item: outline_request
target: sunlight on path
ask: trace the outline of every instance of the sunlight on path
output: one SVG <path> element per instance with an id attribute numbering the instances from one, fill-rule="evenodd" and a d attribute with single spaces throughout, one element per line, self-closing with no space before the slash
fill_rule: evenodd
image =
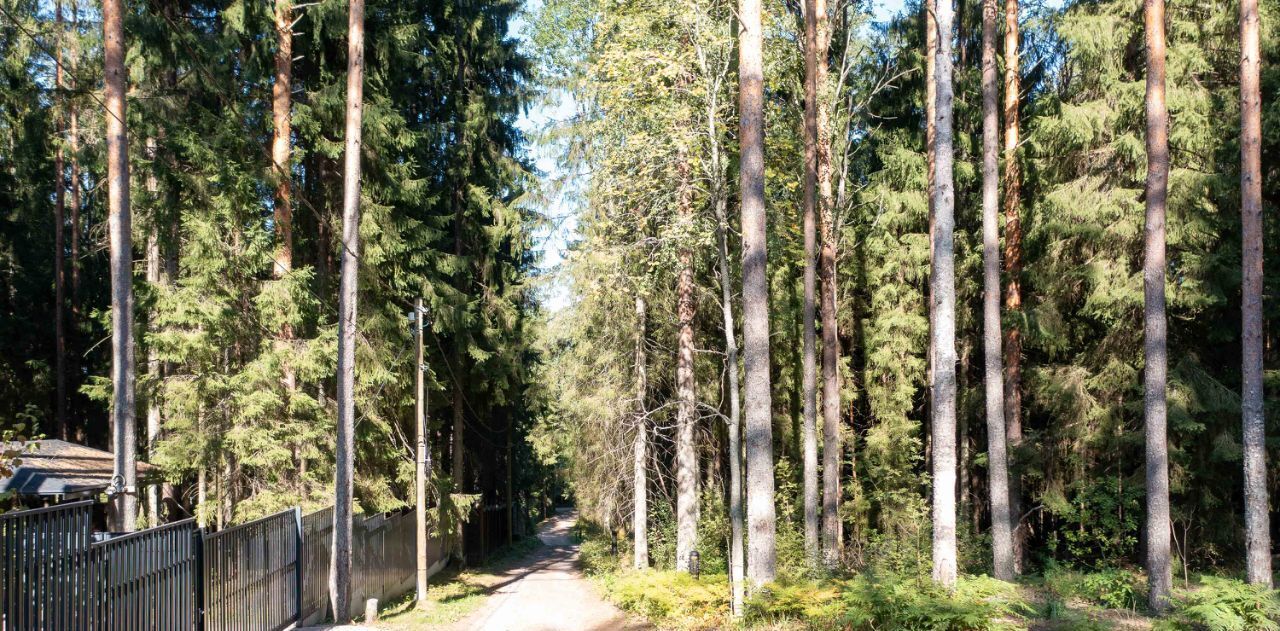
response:
<path id="1" fill-rule="evenodd" d="M 565 511 L 542 524 L 538 536 L 543 545 L 519 563 L 504 572 L 505 579 L 495 586 L 495 590 L 479 611 L 450 627 L 451 631 L 591 631 L 648 629 L 647 625 L 633 620 L 617 608 L 603 600 L 583 576 L 577 565 L 578 547 L 571 539 L 570 530 L 578 518 L 576 513 Z"/>

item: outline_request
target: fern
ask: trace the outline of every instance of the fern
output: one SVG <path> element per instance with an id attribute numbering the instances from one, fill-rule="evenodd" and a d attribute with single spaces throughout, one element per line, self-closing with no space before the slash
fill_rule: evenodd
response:
<path id="1" fill-rule="evenodd" d="M 1280 631 L 1280 592 L 1260 586 L 1249 585 L 1236 580 L 1214 577 L 1204 577 L 1201 588 L 1183 593 L 1175 600 L 1173 612 L 1168 619 L 1160 622 L 1156 629 L 1163 631 L 1199 630 L 1216 631 Z"/>

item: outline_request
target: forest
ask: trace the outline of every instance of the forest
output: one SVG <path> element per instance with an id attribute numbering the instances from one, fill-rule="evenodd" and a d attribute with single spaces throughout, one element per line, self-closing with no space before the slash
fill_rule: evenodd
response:
<path id="1" fill-rule="evenodd" d="M 1280 82 L 1276 0 L 1021 0 L 884 3 L 848 0 L 211 0 L 0 0 L 0 437 L 60 439 L 112 451 L 126 491 L 112 497 L 113 530 L 127 531 L 189 516 L 216 530 L 294 506 L 335 506 L 335 533 L 356 514 L 415 505 L 415 377 L 422 370 L 432 528 L 457 541 L 475 508 L 499 504 L 529 523 L 559 502 L 577 507 L 582 567 L 615 604 L 660 626 L 876 629 L 1102 628 L 1133 628 L 1280 629 L 1270 497 L 1279 493 L 1280 304 L 1275 300 L 1280 229 L 1263 218 L 1280 204 Z M 164 482 L 135 491 L 135 458 L 157 467 Z"/>

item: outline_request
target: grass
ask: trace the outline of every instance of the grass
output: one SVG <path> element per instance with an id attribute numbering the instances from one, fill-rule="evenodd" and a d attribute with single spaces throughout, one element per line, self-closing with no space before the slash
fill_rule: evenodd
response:
<path id="1" fill-rule="evenodd" d="M 529 536 L 515 542 L 511 545 L 500 549 L 481 566 L 460 570 L 451 566 L 432 577 L 429 582 L 428 595 L 429 606 L 423 611 L 415 607 L 415 596 L 412 592 L 382 608 L 379 622 L 374 626 L 379 629 L 400 630 L 415 630 L 430 626 L 446 625 L 459 621 L 479 609 L 494 587 L 508 578 L 504 573 L 512 564 L 542 545 L 537 537 Z"/>

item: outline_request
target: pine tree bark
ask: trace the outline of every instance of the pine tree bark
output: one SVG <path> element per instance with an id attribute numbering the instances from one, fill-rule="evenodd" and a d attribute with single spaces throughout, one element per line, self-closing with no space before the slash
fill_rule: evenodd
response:
<path id="1" fill-rule="evenodd" d="M 937 27 L 937 40 L 935 64 L 936 89 L 935 222 L 932 283 L 935 314 L 932 341 L 935 359 L 932 415 L 933 473 L 933 580 L 948 589 L 954 586 L 957 576 L 956 525 L 956 398 L 955 304 L 953 235 L 954 231 L 952 41 L 953 11 L 950 0 L 935 0 L 935 19 Z"/>
<path id="2" fill-rule="evenodd" d="M 825 0 L 818 0 L 814 14 L 817 22 L 817 51 L 818 63 L 815 70 L 815 80 L 817 87 L 817 162 L 818 202 L 821 243 L 819 257 L 820 295 L 822 332 L 823 426 L 823 475 L 822 544 L 824 561 L 828 567 L 834 567 L 842 556 L 842 524 L 839 515 L 843 453 L 841 431 L 841 412 L 839 367 L 840 345 L 837 321 L 836 263 L 837 251 L 831 177 L 829 109 L 825 95 L 827 79 L 827 62 L 830 37 Z"/>
<path id="3" fill-rule="evenodd" d="M 79 136 L 78 105 L 73 101 L 68 102 L 69 120 L 68 144 L 70 151 L 70 245 L 69 260 L 71 313 L 75 318 L 79 313 L 79 290 L 80 284 L 79 265 L 80 215 L 81 199 L 79 165 Z M 71 4 L 71 21 L 73 34 L 70 41 L 71 55 L 71 68 L 75 69 L 78 58 L 79 45 L 78 4 L 73 0 Z M 64 81 L 70 91 L 76 88 L 74 69 Z M 69 429 L 63 438 L 71 438 Z"/>
<path id="4" fill-rule="evenodd" d="M 804 150 L 805 168 L 803 184 L 803 239 L 804 255 L 802 323 L 803 457 L 804 534 L 806 556 L 811 566 L 816 567 L 820 559 L 819 487 L 817 421 L 816 320 L 817 235 L 816 220 L 818 200 L 818 117 L 819 85 L 817 81 L 817 68 L 819 64 L 819 39 L 817 17 L 820 4 L 825 18 L 825 0 L 805 0 L 804 21 L 805 25 L 804 44 L 805 70 Z"/>
<path id="5" fill-rule="evenodd" d="M 276 182 L 273 215 L 273 221 L 276 239 L 275 265 L 272 275 L 278 279 L 288 274 L 293 268 L 291 169 L 291 102 L 292 80 L 292 40 L 293 14 L 290 0 L 276 0 L 274 20 L 276 33 L 275 76 L 272 93 L 273 134 L 271 152 Z M 281 333 L 282 338 L 287 339 L 290 333 L 286 330 Z"/>
<path id="6" fill-rule="evenodd" d="M 745 390 L 745 440 L 747 467 L 746 500 L 749 526 L 748 579 L 754 591 L 775 579 L 776 571 L 776 524 L 774 498 L 772 419 L 770 383 L 768 299 L 764 164 L 762 16 L 760 0 L 739 0 L 739 76 L 741 229 L 743 237 L 743 303 Z"/>
<path id="7" fill-rule="evenodd" d="M 1003 386 L 999 228 L 999 173 L 998 158 L 999 146 L 998 93 L 996 60 L 997 0 L 983 0 L 982 37 L 983 187 L 982 195 L 984 288 L 983 297 L 984 380 L 988 449 L 988 468 L 994 578 L 1007 581 L 1014 579 L 1015 570 L 1008 482 L 1008 467 Z"/>
<path id="8" fill-rule="evenodd" d="M 698 461 L 695 442 L 696 418 L 693 323 L 696 308 L 694 295 L 693 254 L 689 241 L 691 235 L 687 234 L 678 251 L 679 271 L 677 286 L 678 348 L 676 381 L 678 401 L 677 414 L 677 526 L 676 567 L 678 571 L 689 571 L 689 556 L 697 547 L 697 525 L 699 513 L 699 488 Z M 685 227 L 691 230 L 693 221 L 692 186 L 690 179 L 690 167 L 685 150 L 680 148 L 677 158 L 677 205 L 678 221 Z"/>
<path id="9" fill-rule="evenodd" d="M 929 338 L 932 341 L 934 324 L 936 318 L 932 284 L 932 263 L 934 250 L 936 169 L 936 112 L 937 98 L 936 71 L 937 27 L 933 0 L 926 0 L 922 3 L 925 21 L 925 99 L 926 121 L 925 125 L 927 204 L 927 225 L 930 267 L 926 291 Z M 934 372 L 935 361 L 933 346 L 931 342 L 927 351 L 926 373 L 928 417 L 932 415 Z M 931 467 L 931 437 L 926 435 L 926 465 Z"/>
<path id="10" fill-rule="evenodd" d="M 1165 6 L 1163 0 L 1144 0 L 1144 13 L 1147 65 L 1146 97 L 1147 147 L 1146 212 L 1144 238 L 1144 390 L 1146 459 L 1147 529 L 1146 535 L 1150 609 L 1160 614 L 1169 608 L 1172 584 L 1171 565 L 1171 528 L 1169 499 L 1166 391 L 1167 369 L 1167 331 L 1165 293 L 1166 241 L 1166 203 L 1169 172 L 1168 115 L 1165 100 Z"/>
<path id="11" fill-rule="evenodd" d="M 1261 164 L 1260 20 L 1257 0 L 1240 0 L 1241 59 L 1241 176 L 1242 242 L 1242 305 L 1243 381 L 1242 406 L 1246 549 L 1246 577 L 1250 583 L 1270 587 L 1272 583 L 1269 504 L 1267 485 L 1263 375 L 1263 237 L 1261 190 L 1262 179 Z"/>
<path id="12" fill-rule="evenodd" d="M 147 347 L 147 362 L 148 386 L 146 394 L 146 435 L 147 456 L 151 461 L 155 461 L 162 423 L 162 413 L 159 394 L 163 378 L 163 368 L 157 351 L 152 344 Z M 159 237 L 159 206 L 157 202 L 158 184 L 154 168 L 147 173 L 146 184 L 149 200 L 154 204 L 151 215 L 151 224 L 148 228 L 146 247 L 146 281 L 154 289 L 160 288 L 162 273 Z M 147 506 L 148 526 L 153 527 L 160 522 L 160 490 L 155 484 L 147 487 Z M 155 138 L 146 138 L 146 154 L 152 165 L 158 164 Z"/>
<path id="13" fill-rule="evenodd" d="M 67 374 L 65 316 L 66 294 L 66 275 L 64 269 L 65 245 L 65 197 L 66 189 L 63 141 L 63 111 L 66 107 L 66 99 L 62 95 L 64 80 L 62 42 L 63 26 L 62 5 L 60 0 L 54 4 L 57 39 L 55 74 L 55 87 L 59 93 L 57 121 L 58 141 L 55 157 L 54 251 L 55 315 L 55 365 L 56 401 L 53 434 L 63 439 L 67 439 Z"/>
<path id="14" fill-rule="evenodd" d="M 648 428 L 646 402 L 648 387 L 646 345 L 647 304 L 643 296 L 638 293 L 635 300 L 636 334 L 634 355 L 636 380 L 635 391 L 635 425 L 633 475 L 633 535 L 634 543 L 633 564 L 636 570 L 649 568 L 647 513 L 648 467 Z"/>
<path id="15" fill-rule="evenodd" d="M 286 277 L 293 269 L 293 228 L 291 150 L 292 37 L 293 15 L 291 0 L 276 0 L 274 20 L 276 33 L 275 72 L 272 94 L 273 133 L 271 153 L 276 185 L 273 208 L 273 221 L 276 243 L 273 277 L 278 281 Z M 296 374 L 292 364 L 291 348 L 294 334 L 291 325 L 285 323 L 277 334 L 276 351 L 283 356 L 281 362 L 282 369 L 281 382 L 284 397 L 282 408 L 287 416 L 291 416 L 289 409 L 297 387 Z M 296 492 L 301 498 L 305 493 L 305 479 L 302 475 L 302 445 L 298 442 L 293 446 L 295 465 Z"/>
<path id="16" fill-rule="evenodd" d="M 343 206 L 343 244 L 340 287 L 337 393 L 338 417 L 335 461 L 335 497 L 334 528 L 330 583 L 330 596 L 335 620 L 341 623 L 350 620 L 351 578 L 351 551 L 354 461 L 354 373 L 357 309 L 362 128 L 364 57 L 364 0 L 350 0 L 348 20 L 348 59 L 345 125 L 345 152 Z"/>
<path id="17" fill-rule="evenodd" d="M 1007 313 L 1019 316 L 1021 311 L 1022 231 L 1020 220 L 1021 172 L 1017 159 L 1020 127 L 1019 113 L 1020 83 L 1018 0 L 1005 0 L 1004 59 L 1005 63 L 1004 144 L 1005 183 L 1003 203 L 1005 219 L 1005 238 L 1004 261 L 1006 274 L 1005 309 Z M 1015 573 L 1021 573 L 1024 560 L 1027 530 L 1022 523 L 1020 466 L 1015 457 L 1022 440 L 1021 399 L 1021 367 L 1022 341 L 1020 316 L 1015 318 L 1015 322 L 1006 330 L 1003 345 L 1005 356 L 1004 408 L 1007 445 L 1013 456 L 1009 485 L 1009 504 L 1012 517 Z"/>
<path id="18" fill-rule="evenodd" d="M 110 514 L 111 528 L 116 531 L 133 531 L 136 526 L 137 509 L 134 342 L 133 330 L 132 233 L 129 193 L 129 176 L 126 101 L 126 76 L 124 66 L 124 38 L 121 0 L 103 0 L 102 15 L 104 34 L 104 76 L 107 136 L 109 248 L 110 252 L 113 404 L 112 410 L 114 463 L 113 474 L 121 488 L 113 499 Z"/>

